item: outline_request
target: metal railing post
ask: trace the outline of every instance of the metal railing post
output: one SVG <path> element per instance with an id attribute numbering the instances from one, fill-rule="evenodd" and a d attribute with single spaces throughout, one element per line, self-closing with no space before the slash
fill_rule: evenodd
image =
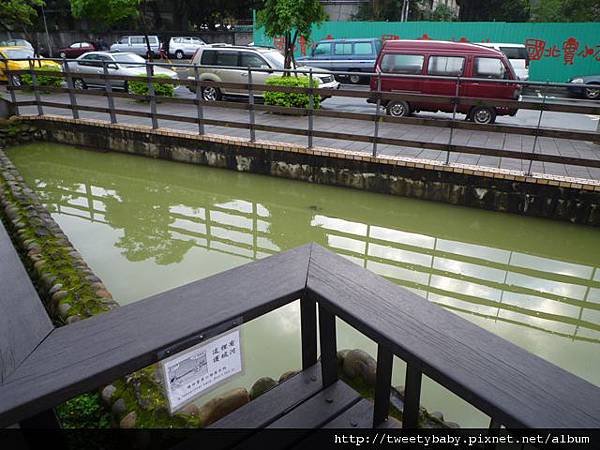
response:
<path id="1" fill-rule="evenodd" d="M 196 93 L 197 114 L 198 124 L 198 131 L 201 136 L 205 134 L 203 119 L 204 121 L 203 111 L 202 100 L 202 95 L 199 77 L 199 69 L 197 65 L 198 64 L 194 64 L 194 74 Z"/>
<path id="2" fill-rule="evenodd" d="M 376 104 L 375 125 L 374 130 L 373 141 L 372 156 L 377 158 L 377 143 L 379 131 L 380 110 L 381 106 L 381 72 L 377 72 L 377 100 Z"/>
<path id="3" fill-rule="evenodd" d="M 110 119 L 111 123 L 113 124 L 117 123 L 117 120 L 115 110 L 114 99 L 112 95 L 112 86 L 108 77 L 109 73 L 108 72 L 108 65 L 106 61 L 103 61 L 103 70 L 105 85 L 105 92 L 107 96 L 107 100 L 109 109 Z"/>
<path id="4" fill-rule="evenodd" d="M 454 102 L 452 119 L 450 129 L 450 134 L 448 144 L 446 159 L 445 164 L 448 165 L 450 157 L 450 147 L 452 144 L 456 117 L 457 109 L 459 101 L 460 87 L 460 76 L 458 76 L 456 80 L 455 97 L 453 103 Z"/>
<path id="5" fill-rule="evenodd" d="M 69 91 L 69 96 L 72 113 L 74 119 L 79 119 L 79 112 L 77 108 L 77 101 L 73 91 L 74 88 L 68 62 L 64 57 L 63 60 L 63 64 L 65 77 L 66 79 L 67 87 Z"/>
<path id="6" fill-rule="evenodd" d="M 37 76 L 33 67 L 33 61 L 30 57 L 29 60 L 29 70 L 31 77 L 32 81 L 32 85 L 34 92 L 34 94 L 36 101 L 38 113 L 39 116 L 43 115 L 43 110 L 42 108 L 40 94 L 38 88 Z"/>
<path id="7" fill-rule="evenodd" d="M 254 92 L 252 82 L 253 84 L 252 77 L 252 72 L 251 67 L 248 67 L 248 77 L 247 81 L 249 100 L 249 124 L 250 138 L 250 142 L 254 143 L 256 139 L 255 132 L 255 120 L 254 97 Z"/>
<path id="8" fill-rule="evenodd" d="M 16 93 L 14 89 L 15 87 L 13 77 L 9 68 L 7 60 L 4 61 L 5 69 L 5 73 L 7 78 L 7 82 L 10 92 L 11 101 L 15 109 L 16 115 L 19 115 L 19 108 L 17 102 Z"/>
<path id="9" fill-rule="evenodd" d="M 532 154 L 535 154 L 536 149 L 538 140 L 541 123 L 543 114 L 545 107 L 547 95 L 547 88 L 549 83 L 547 80 L 546 84 L 546 88 L 544 92 L 543 98 L 537 125 L 533 145 Z M 526 173 L 527 176 L 530 176 L 532 172 L 533 159 L 530 159 L 527 172 Z"/>
<path id="10" fill-rule="evenodd" d="M 308 142 L 308 148 L 313 148 L 313 141 L 314 119 L 314 114 L 313 116 L 314 108 L 314 101 L 313 78 L 313 69 L 312 66 L 309 70 L 309 100 L 308 123 L 308 128 L 307 132 Z"/>
<path id="11" fill-rule="evenodd" d="M 151 63 L 146 62 L 147 83 L 148 87 L 148 95 L 150 99 L 150 106 L 152 125 L 153 130 L 158 128 L 158 121 L 156 117 L 156 98 L 155 91 L 152 80 L 152 67 Z"/>

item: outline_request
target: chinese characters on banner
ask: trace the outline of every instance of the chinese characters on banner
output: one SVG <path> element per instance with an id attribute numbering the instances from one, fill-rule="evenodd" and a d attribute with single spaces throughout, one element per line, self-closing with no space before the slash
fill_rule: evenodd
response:
<path id="1" fill-rule="evenodd" d="M 560 44 L 548 44 L 547 41 L 539 39 L 527 39 L 525 44 L 531 61 L 538 61 L 544 58 L 561 58 L 564 65 L 573 65 L 577 58 L 593 58 L 600 63 L 600 45 L 592 45 L 588 44 L 582 45 L 575 37 L 570 37 Z"/>
<path id="2" fill-rule="evenodd" d="M 242 371 L 242 362 L 240 342 L 240 330 L 236 329 L 209 342 L 197 345 L 163 361 L 160 364 L 162 371 L 165 390 L 171 414 L 204 393 L 209 389 Z"/>

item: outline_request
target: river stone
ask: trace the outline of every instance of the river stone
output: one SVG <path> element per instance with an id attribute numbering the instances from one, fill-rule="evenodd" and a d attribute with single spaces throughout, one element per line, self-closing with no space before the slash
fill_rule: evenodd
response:
<path id="1" fill-rule="evenodd" d="M 301 371 L 295 370 L 290 370 L 292 371 L 287 371 L 283 373 L 280 377 L 278 381 L 280 383 L 282 383 L 290 378 L 295 375 L 299 373 Z"/>
<path id="2" fill-rule="evenodd" d="M 60 291 L 63 286 L 61 283 L 58 283 L 51 287 L 48 293 L 52 296 L 55 293 L 59 291 Z"/>
<path id="3" fill-rule="evenodd" d="M 433 411 L 435 412 L 430 413 L 430 416 L 442 422 L 444 421 L 444 417 L 442 412 L 437 411 Z"/>
<path id="4" fill-rule="evenodd" d="M 110 405 L 111 403 L 112 397 L 116 391 L 116 387 L 114 385 L 110 384 L 109 384 L 102 389 L 101 394 L 102 399 L 106 404 Z"/>
<path id="5" fill-rule="evenodd" d="M 59 315 L 63 318 L 66 318 L 68 314 L 68 312 L 71 308 L 72 306 L 68 303 L 62 303 L 58 305 L 58 311 Z"/>
<path id="6" fill-rule="evenodd" d="M 216 421 L 250 401 L 249 394 L 245 388 L 236 388 L 225 393 L 211 400 L 199 408 L 199 415 L 201 422 L 204 426 L 208 425 Z"/>
<path id="7" fill-rule="evenodd" d="M 253 400 L 274 387 L 277 386 L 277 382 L 273 379 L 269 377 L 262 377 L 255 382 L 252 386 L 249 394 L 251 399 Z"/>
<path id="8" fill-rule="evenodd" d="M 51 298 L 53 303 L 57 303 L 68 296 L 68 292 L 67 292 L 63 290 L 60 290 L 51 295 Z"/>
<path id="9" fill-rule="evenodd" d="M 112 298 L 112 296 L 108 291 L 104 289 L 101 289 L 96 291 L 96 296 L 103 298 L 108 298 L 108 299 Z"/>
<path id="10" fill-rule="evenodd" d="M 344 359 L 343 368 L 343 373 L 351 379 L 359 376 L 370 386 L 374 386 L 376 381 L 376 361 L 367 353 L 362 350 L 356 349 L 349 352 Z"/>
<path id="11" fill-rule="evenodd" d="M 136 423 L 137 417 L 137 415 L 135 411 L 133 411 L 129 413 L 122 419 L 121 420 L 119 426 L 123 429 L 129 429 L 134 428 Z"/>
<path id="12" fill-rule="evenodd" d="M 116 416 L 118 417 L 122 416 L 126 413 L 127 409 L 124 398 L 120 398 L 114 402 L 111 408 L 112 413 Z"/>
<path id="13" fill-rule="evenodd" d="M 345 349 L 338 351 L 336 355 L 337 357 L 337 361 L 338 367 L 342 367 L 345 358 L 350 351 L 349 349 Z"/>

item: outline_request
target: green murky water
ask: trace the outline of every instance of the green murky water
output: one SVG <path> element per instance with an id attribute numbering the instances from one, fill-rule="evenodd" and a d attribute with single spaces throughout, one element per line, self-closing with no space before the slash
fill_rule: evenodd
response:
<path id="1" fill-rule="evenodd" d="M 311 241 L 316 242 L 409 289 L 504 338 L 600 386 L 600 233 L 597 229 L 355 191 L 109 153 L 102 154 L 64 146 L 37 144 L 11 149 L 8 153 L 29 184 L 36 189 L 61 227 L 122 305 L 148 296 Z M 249 387 L 260 376 L 278 377 L 283 371 L 300 366 L 299 307 L 294 303 L 244 326 L 245 373 L 231 384 Z M 438 385 L 426 380 L 422 400 L 427 409 L 444 411 L 446 418 L 466 426 L 486 425 L 489 419 Z M 342 324 L 338 325 L 338 348 L 362 348 L 375 355 L 375 344 Z M 403 384 L 403 363 L 395 361 L 394 384 Z M 209 396 L 231 387 L 223 386 Z"/>

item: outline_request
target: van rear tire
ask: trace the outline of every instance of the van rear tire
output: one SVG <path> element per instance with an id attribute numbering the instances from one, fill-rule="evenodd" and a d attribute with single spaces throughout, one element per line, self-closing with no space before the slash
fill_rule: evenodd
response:
<path id="1" fill-rule="evenodd" d="M 471 109 L 469 116 L 470 120 L 477 124 L 491 124 L 495 123 L 496 118 L 497 114 L 495 108 L 488 107 L 482 106 L 476 106 Z"/>
<path id="2" fill-rule="evenodd" d="M 391 116 L 396 117 L 405 117 L 411 114 L 410 106 L 407 102 L 403 101 L 390 101 L 386 108 L 386 113 Z"/>

